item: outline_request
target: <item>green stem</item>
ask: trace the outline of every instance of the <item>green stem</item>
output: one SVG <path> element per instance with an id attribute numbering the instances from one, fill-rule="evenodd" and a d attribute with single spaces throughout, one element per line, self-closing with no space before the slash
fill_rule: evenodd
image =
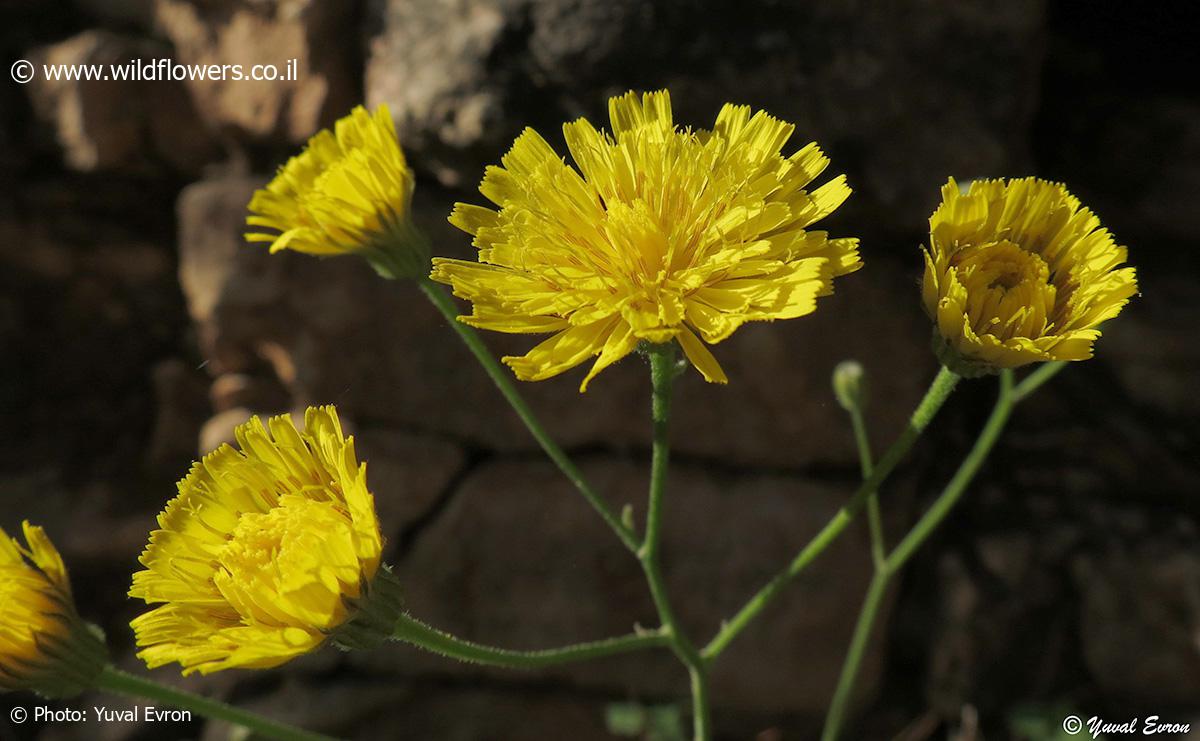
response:
<path id="1" fill-rule="evenodd" d="M 726 622 L 717 634 L 703 650 L 702 655 L 709 660 L 715 658 L 770 604 L 779 596 L 785 587 L 844 531 L 871 493 L 875 492 L 912 446 L 940 409 L 961 378 L 943 366 L 911 417 L 906 429 L 900 434 L 853 496 L 812 540 L 802 549 L 788 566 L 754 595 L 733 618 Z"/>
<path id="2" fill-rule="evenodd" d="M 857 448 L 859 456 L 860 470 L 863 480 L 867 479 L 871 474 L 873 466 L 873 458 L 861 408 L 856 405 L 849 410 Z"/>
<path id="3" fill-rule="evenodd" d="M 873 563 L 877 569 L 882 567 L 886 546 L 877 491 L 873 491 L 868 495 L 866 503 Z M 864 481 L 871 476 L 873 465 L 872 454 L 861 407 L 858 403 L 851 405 L 849 411 L 859 457 L 861 477 Z"/>
<path id="4" fill-rule="evenodd" d="M 458 320 L 458 310 L 452 299 L 444 289 L 427 278 L 417 280 L 417 284 L 433 304 L 443 315 L 481 365 L 548 456 L 574 485 L 630 551 L 636 552 L 638 548 L 637 539 L 633 532 L 621 522 L 620 518 L 588 483 L 579 469 L 549 435 L 515 387 L 511 374 L 495 359 L 474 329 Z"/>
<path id="5" fill-rule="evenodd" d="M 669 463 L 669 423 L 672 387 L 676 372 L 673 345 L 655 346 L 650 352 L 652 383 L 652 413 L 653 435 L 651 473 L 647 512 L 645 537 L 638 554 L 646 570 L 653 599 L 664 625 L 673 626 L 675 621 L 662 582 L 659 566 L 661 538 L 662 514 Z"/>
<path id="6" fill-rule="evenodd" d="M 1014 389 L 1013 402 L 1017 403 L 1023 400 L 1052 378 L 1066 366 L 1066 362 L 1060 361 L 1054 361 L 1043 364 L 1020 382 Z"/>
<path id="7" fill-rule="evenodd" d="M 517 669 L 532 669 L 594 659 L 654 648 L 670 648 L 670 640 L 665 630 L 642 632 L 601 640 L 542 650 L 522 651 L 497 648 L 464 640 L 430 626 L 405 614 L 397 622 L 394 637 L 424 649 L 465 662 Z"/>
<path id="8" fill-rule="evenodd" d="M 1000 376 L 1000 392 L 992 411 L 971 450 L 962 462 L 951 480 L 927 511 L 885 560 L 883 569 L 876 571 L 858 618 L 854 634 L 826 720 L 822 741 L 836 741 L 841 730 L 864 652 L 876 618 L 880 601 L 890 581 L 945 519 L 958 501 L 999 438 L 1017 400 L 1011 370 L 1003 370 Z M 1034 389 L 1059 369 L 1044 372 L 1044 377 L 1033 383 Z"/>
<path id="9" fill-rule="evenodd" d="M 848 652 L 842 668 L 834 695 L 830 705 L 821 739 L 825 741 L 834 741 L 837 737 L 848 707 L 858 671 L 872 632 L 875 619 L 890 579 L 891 573 L 885 569 L 879 569 L 875 573 L 870 584 L 855 627 Z"/>
<path id="10" fill-rule="evenodd" d="M 118 694 L 157 701 L 182 710 L 188 710 L 207 718 L 226 721 L 243 727 L 259 735 L 281 741 L 330 741 L 331 737 L 302 730 L 229 705 L 225 703 L 159 684 L 153 681 L 124 672 L 110 665 L 101 672 L 96 681 L 96 688 Z"/>
<path id="11" fill-rule="evenodd" d="M 693 736 L 696 741 L 708 741 L 712 738 L 706 664 L 697 649 L 680 628 L 667 595 L 659 561 L 663 505 L 669 462 L 669 423 L 673 382 L 678 373 L 675 345 L 671 343 L 652 346 L 649 351 L 651 369 L 653 441 L 650 485 L 645 538 L 638 553 L 663 629 L 669 637 L 673 651 L 689 670 L 693 705 Z"/>
<path id="12" fill-rule="evenodd" d="M 693 736 L 696 741 L 709 741 L 713 736 L 709 695 L 707 671 L 702 659 L 697 654 L 694 661 L 688 662 L 688 667 L 693 706 Z"/>
<path id="13" fill-rule="evenodd" d="M 887 558 L 888 572 L 895 573 L 905 564 L 949 513 L 961 496 L 994 446 L 1010 415 L 1014 404 L 1017 400 L 1014 392 L 1012 371 L 1005 369 L 1000 376 L 1000 393 L 991 413 L 972 449 L 962 462 L 951 480 L 929 509 L 913 527 Z"/>

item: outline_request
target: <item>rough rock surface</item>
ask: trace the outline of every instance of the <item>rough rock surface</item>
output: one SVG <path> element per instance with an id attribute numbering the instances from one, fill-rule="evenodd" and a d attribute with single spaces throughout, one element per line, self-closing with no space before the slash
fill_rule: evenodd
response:
<path id="1" fill-rule="evenodd" d="M 364 741 L 391 741 L 402 738 L 472 741 L 479 738 L 537 741 L 543 739 L 572 739 L 578 741 L 610 741 L 614 737 L 605 729 L 604 716 L 608 701 L 602 697 L 564 693 L 548 693 L 517 685 L 481 685 L 446 683 L 424 678 L 406 680 L 373 676 L 327 688 L 293 682 L 268 695 L 247 701 L 244 706 L 271 716 L 294 718 L 308 728 L 336 735 L 354 729 L 352 737 Z M 209 723 L 203 741 L 220 741 L 228 737 L 229 726 L 221 723 Z M 333 719 L 328 709 L 338 707 L 337 720 Z"/>
<path id="2" fill-rule="evenodd" d="M 380 30 L 371 42 L 366 74 L 366 99 L 390 104 L 415 160 L 448 183 L 472 185 L 526 124 L 537 127 L 557 143 L 560 124 L 582 115 L 606 124 L 605 97 L 628 89 L 670 86 L 678 121 L 707 127 L 724 101 L 750 103 L 797 124 L 799 144 L 814 138 L 822 142 L 859 192 L 855 206 L 908 230 L 920 225 L 947 174 L 977 176 L 1024 170 L 1028 160 L 1026 132 L 1035 104 L 1034 93 L 1043 14 L 1042 1 L 935 3 L 919 0 L 882 4 L 836 3 L 644 3 L 633 0 L 467 0 L 421 5 L 402 0 L 385 0 L 370 5 Z"/>
<path id="3" fill-rule="evenodd" d="M 1025 702 L 1047 702 L 1070 695 L 1074 708 L 1165 715 L 1194 707 L 1200 668 L 1200 645 L 1195 641 L 1200 620 L 1200 540 L 1195 525 L 1186 520 L 1105 501 L 1106 481 L 1081 473 L 1058 479 L 1051 492 L 1032 484 L 1018 501 L 1000 505 L 1013 483 L 986 482 L 952 519 L 941 538 L 940 555 L 914 567 L 911 592 L 897 609 L 896 646 L 922 639 L 929 642 L 929 651 L 920 658 L 901 648 L 896 663 L 925 663 L 925 694 L 932 709 L 951 719 L 967 704 L 992 717 Z M 935 602 L 938 606 L 931 620 L 926 608 L 914 613 L 909 600 Z"/>
<path id="4" fill-rule="evenodd" d="M 147 40 L 101 31 L 87 31 L 61 42 L 35 50 L 30 56 L 37 72 L 27 87 L 36 112 L 55 132 L 68 166 L 84 172 L 120 169 L 145 169 L 164 162 L 174 170 L 193 173 L 218 154 L 216 140 L 197 120 L 196 111 L 182 83 L 171 80 L 114 79 L 118 74 L 111 66 L 125 66 L 169 55 L 169 47 Z M 94 65 L 90 71 L 105 75 L 103 80 L 64 79 L 68 65 Z M 43 73 L 43 65 L 60 65 L 60 79 L 50 79 Z"/>
<path id="5" fill-rule="evenodd" d="M 319 0 L 221 0 L 217 2 L 191 2 L 187 0 L 155 0 L 155 25 L 174 45 L 174 62 L 186 65 L 240 65 L 244 78 L 237 79 L 227 70 L 223 78 L 189 79 L 188 84 L 201 115 L 213 126 L 246 138 L 261 140 L 275 135 L 291 142 L 300 142 L 351 107 L 359 98 L 355 62 L 354 4 Z M 254 65 L 274 65 L 281 80 L 250 80 Z M 296 60 L 295 80 L 282 79 L 289 61 Z"/>
<path id="6" fill-rule="evenodd" d="M 1157 703 L 1183 707 L 1200 695 L 1200 537 L 1162 532 L 1158 540 L 1133 549 L 1119 544 L 1095 557 L 1081 556 L 1075 564 L 1075 579 L 1084 598 L 1081 616 L 1081 637 L 1087 667 L 1104 691 L 1149 706 Z"/>

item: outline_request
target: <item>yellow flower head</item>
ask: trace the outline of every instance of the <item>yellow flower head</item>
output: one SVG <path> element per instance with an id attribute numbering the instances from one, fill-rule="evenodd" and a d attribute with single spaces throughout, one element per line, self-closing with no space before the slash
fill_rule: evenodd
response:
<path id="1" fill-rule="evenodd" d="M 162 605 L 132 621 L 142 659 L 151 667 L 179 661 L 186 672 L 208 673 L 232 667 L 270 668 L 319 647 L 332 632 L 354 617 L 380 567 L 382 541 L 372 494 L 367 490 L 365 465 L 357 462 L 352 439 L 344 436 L 334 407 L 308 408 L 302 434 L 287 415 L 271 419 L 266 427 L 256 416 L 235 430 L 240 451 L 225 445 L 203 458 L 179 484 L 179 495 L 167 504 L 140 560 L 146 569 L 134 574 L 131 596 Z"/>
<path id="2" fill-rule="evenodd" d="M 498 167 L 489 167 L 479 190 L 500 210 L 459 203 L 450 221 L 473 235 L 479 262 L 435 259 L 432 279 L 452 285 L 456 295 L 474 302 L 473 314 L 460 318 L 472 326 L 510 333 L 555 333 L 524 356 L 503 359 L 523 381 L 552 377 L 598 355 L 580 390 L 600 371 L 633 351 L 639 342 L 662 343 L 677 340 L 694 366 L 711 382 L 725 383 L 726 375 L 703 343 L 719 343 L 747 321 L 795 318 L 813 312 L 817 297 L 832 293 L 832 279 L 860 268 L 856 239 L 829 239 L 825 231 L 808 231 L 808 227 L 837 208 L 851 192 L 842 175 L 812 190 L 805 189 L 829 162 L 814 142 L 785 158 L 779 153 L 795 127 L 744 106 L 724 105 L 712 131 L 681 129 L 673 123 L 669 94 L 664 90 L 639 97 L 632 92 L 608 101 L 613 134 L 599 132 L 584 118 L 562 127 L 575 167 L 566 164 L 537 132 L 526 128 Z"/>
<path id="3" fill-rule="evenodd" d="M 1022 179 L 973 181 L 965 194 L 952 178 L 942 189 L 943 202 L 930 218 L 931 244 L 925 255 L 923 300 L 926 311 L 936 321 L 935 346 L 944 364 L 964 375 L 978 375 L 1041 361 L 1072 361 L 1090 358 L 1100 323 L 1117 315 L 1138 288 L 1133 267 L 1119 267 L 1126 261 L 1127 249 L 1116 245 L 1109 231 L 1060 184 L 1026 177 Z"/>
<path id="4" fill-rule="evenodd" d="M 381 104 L 372 116 L 361 105 L 335 124 L 334 131 L 322 130 L 312 137 L 300 155 L 291 158 L 265 188 L 257 191 L 250 201 L 248 225 L 268 229 L 245 234 L 247 241 L 269 242 L 271 253 L 286 249 L 322 256 L 356 254 L 366 257 L 380 272 L 390 277 L 417 277 L 428 269 L 428 246 L 411 221 L 411 201 L 414 184 L 387 107 Z"/>
<path id="5" fill-rule="evenodd" d="M 84 622 L 76 612 L 66 569 L 59 554 L 42 529 L 24 522 L 23 529 L 27 547 L 23 547 L 0 527 L 0 691 L 31 690 L 48 697 L 70 697 L 90 687 L 107 661 L 106 649 L 96 630 Z"/>

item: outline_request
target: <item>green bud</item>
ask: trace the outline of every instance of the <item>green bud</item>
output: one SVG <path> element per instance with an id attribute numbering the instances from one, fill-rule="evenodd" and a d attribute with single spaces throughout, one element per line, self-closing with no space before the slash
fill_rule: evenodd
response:
<path id="1" fill-rule="evenodd" d="M 973 360 L 962 355 L 951 346 L 935 327 L 932 344 L 933 350 L 940 363 L 949 370 L 964 378 L 976 378 L 1000 373 L 1000 368 L 984 361 Z"/>
<path id="2" fill-rule="evenodd" d="M 404 613 L 403 591 L 399 580 L 388 565 L 381 564 L 374 578 L 364 591 L 363 595 L 350 606 L 355 609 L 355 614 L 332 633 L 332 643 L 343 650 L 364 650 L 376 647 L 393 636 L 397 625 Z"/>
<path id="3" fill-rule="evenodd" d="M 856 360 L 846 360 L 839 363 L 835 368 L 832 375 L 832 381 L 833 389 L 839 405 L 848 411 L 856 409 L 861 410 L 866 406 L 868 395 L 867 382 L 864 367 Z"/>
<path id="4" fill-rule="evenodd" d="M 422 279 L 428 276 L 431 268 L 430 248 L 428 238 L 409 218 L 403 218 L 389 224 L 386 229 L 375 235 L 357 250 L 368 262 L 381 277 L 388 279 Z"/>

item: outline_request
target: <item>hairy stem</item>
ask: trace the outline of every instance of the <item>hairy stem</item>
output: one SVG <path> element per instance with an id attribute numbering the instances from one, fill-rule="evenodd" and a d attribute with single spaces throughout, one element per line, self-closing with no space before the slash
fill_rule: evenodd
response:
<path id="1" fill-rule="evenodd" d="M 732 619 L 726 622 L 701 653 L 709 661 L 717 656 L 769 605 L 777 599 L 787 585 L 828 547 L 847 527 L 870 495 L 874 493 L 912 446 L 943 405 L 961 377 L 943 366 L 911 417 L 904 431 L 899 435 L 852 497 L 808 544 L 804 546 L 788 566 L 757 592 Z"/>
<path id="2" fill-rule="evenodd" d="M 517 390 L 512 379 L 512 374 L 495 359 L 474 329 L 458 320 L 458 310 L 448 293 L 440 286 L 426 278 L 417 281 L 418 285 L 434 306 L 438 309 L 474 356 L 548 456 L 566 476 L 630 551 L 636 552 L 639 546 L 635 534 L 623 524 L 620 518 L 601 496 L 590 486 L 579 469 L 550 436 Z"/>
<path id="3" fill-rule="evenodd" d="M 666 630 L 639 632 L 622 636 L 550 649 L 523 651 L 498 648 L 464 640 L 405 615 L 397 623 L 394 638 L 436 653 L 465 662 L 519 669 L 533 669 L 600 658 L 655 648 L 670 648 L 670 642 Z"/>
<path id="4" fill-rule="evenodd" d="M 1000 377 L 1000 391 L 993 409 L 972 448 L 952 478 L 930 507 L 884 561 L 884 568 L 876 571 L 859 615 L 852 640 L 826 720 L 822 741 L 836 741 L 842 728 L 865 649 L 876 619 L 881 598 L 891 580 L 945 519 L 958 501 L 991 451 L 1003 430 L 1014 406 L 1019 399 L 1014 388 L 1012 370 L 1003 370 Z M 1047 371 L 1043 366 L 1043 377 L 1033 383 L 1031 389 L 1042 384 L 1059 369 Z"/>
<path id="5" fill-rule="evenodd" d="M 848 707 L 862 659 L 869 642 L 877 613 L 890 579 L 890 573 L 885 569 L 879 569 L 874 574 L 855 626 L 851 641 L 827 715 L 821 741 L 834 741 L 837 737 Z"/>
<path id="6" fill-rule="evenodd" d="M 871 491 L 868 496 L 866 504 L 873 562 L 877 570 L 882 567 L 886 546 L 877 491 Z M 848 411 L 850 416 L 859 457 L 861 477 L 865 481 L 870 477 L 873 467 L 872 453 L 861 406 L 857 403 L 853 403 Z"/>
<path id="7" fill-rule="evenodd" d="M 673 383 L 678 371 L 674 344 L 652 346 L 649 352 L 651 366 L 653 443 L 650 485 L 645 539 L 638 553 L 663 629 L 669 637 L 673 651 L 690 672 L 693 718 L 693 736 L 696 741 L 709 741 L 712 737 L 706 665 L 695 646 L 682 631 L 675 616 L 666 592 L 659 561 L 662 512 L 669 462 L 669 423 Z"/>
<path id="8" fill-rule="evenodd" d="M 1043 364 L 1023 379 L 1014 389 L 1013 400 L 1015 404 L 1023 400 L 1052 378 L 1068 364 L 1062 361 L 1054 361 Z"/>
<path id="9" fill-rule="evenodd" d="M 191 711 L 206 718 L 227 721 L 249 730 L 258 735 L 280 741 L 330 741 L 332 737 L 306 731 L 232 706 L 225 703 L 171 687 L 120 670 L 110 665 L 101 672 L 96 681 L 97 689 L 132 697 L 152 700 L 183 710 Z"/>
<path id="10" fill-rule="evenodd" d="M 888 557 L 887 564 L 889 572 L 899 571 L 946 517 L 957 502 L 993 448 L 1011 413 L 1015 400 L 1012 371 L 1004 370 L 1000 377 L 1000 393 L 991 413 L 974 445 L 950 481 L 928 510 L 901 541 Z"/>

